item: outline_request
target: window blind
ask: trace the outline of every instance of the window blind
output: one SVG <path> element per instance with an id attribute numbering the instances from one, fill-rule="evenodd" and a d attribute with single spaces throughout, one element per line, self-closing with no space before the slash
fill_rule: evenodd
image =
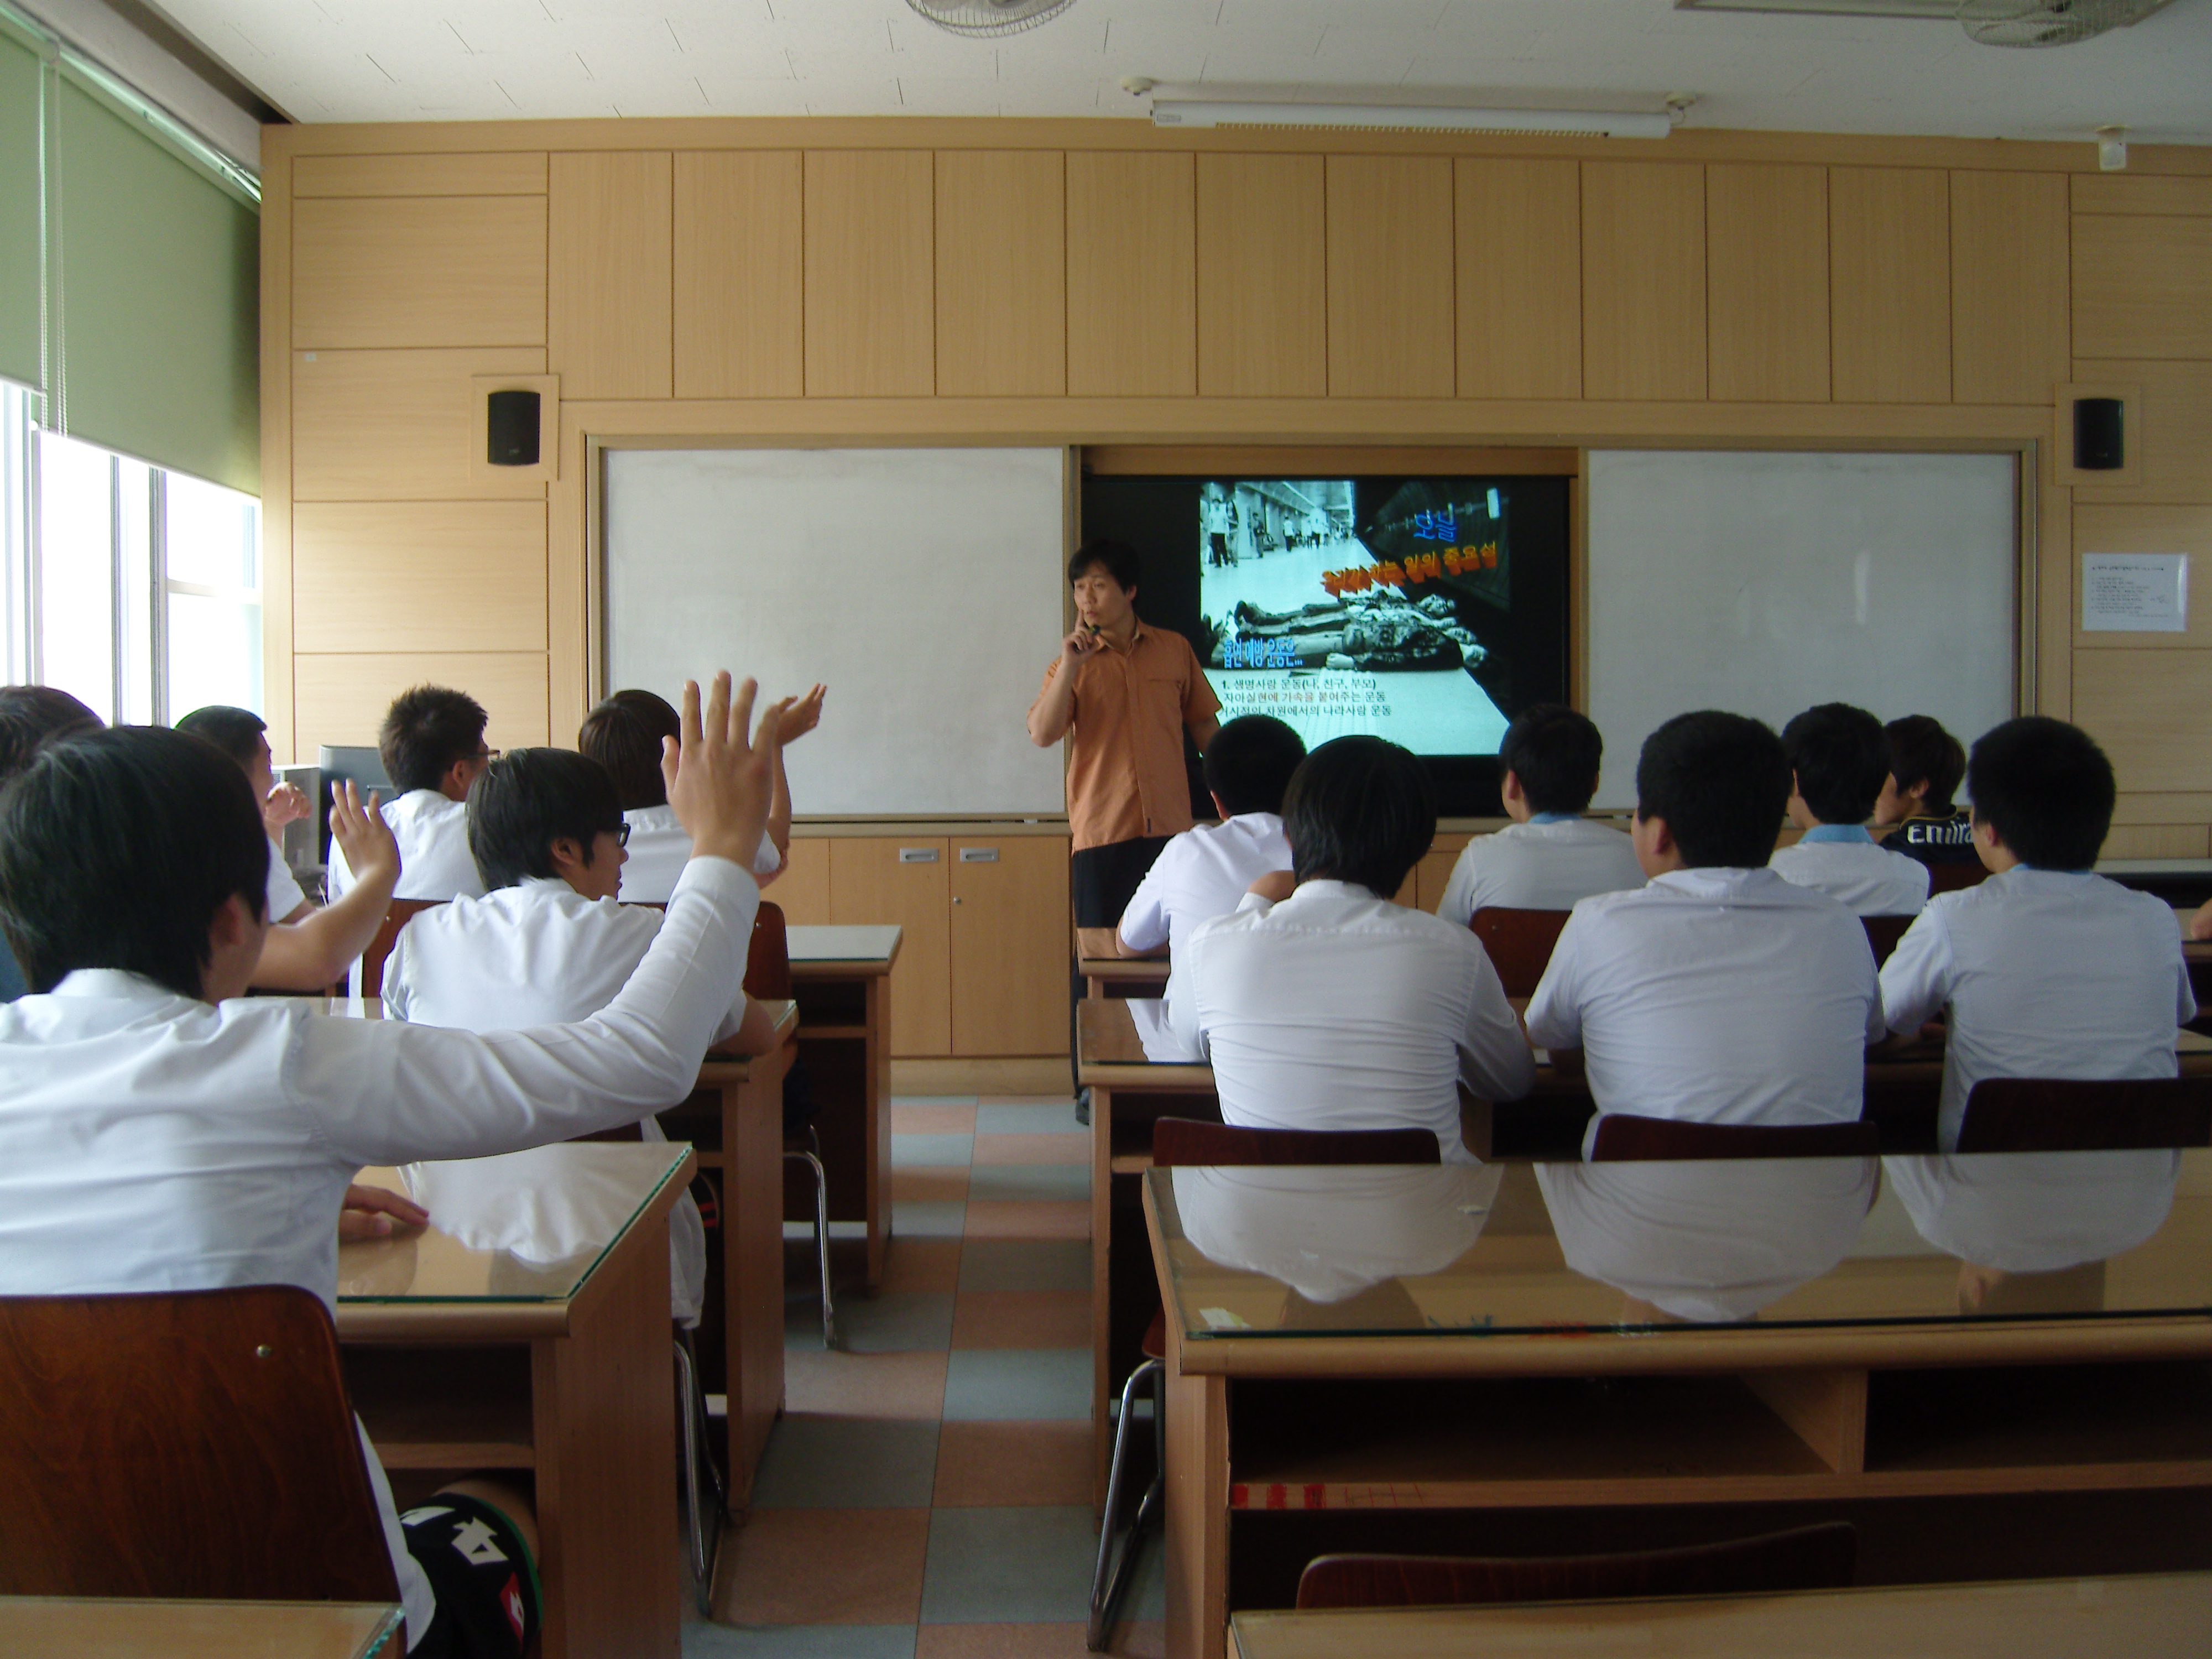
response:
<path id="1" fill-rule="evenodd" d="M 40 83 L 43 66 L 38 44 L 0 15 L 0 376 L 36 389 L 41 381 L 42 209 Z"/>

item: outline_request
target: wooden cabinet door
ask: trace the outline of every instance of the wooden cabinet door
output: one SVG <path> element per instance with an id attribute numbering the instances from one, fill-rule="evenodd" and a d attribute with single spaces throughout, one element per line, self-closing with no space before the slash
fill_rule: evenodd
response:
<path id="1" fill-rule="evenodd" d="M 903 836 L 876 838 L 838 838 L 830 842 L 830 921 L 834 924 L 896 924 L 904 930 L 898 958 L 890 975 L 890 1052 L 894 1057 L 945 1056 L 951 1053 L 948 945 L 947 842 L 944 837 Z"/>
<path id="2" fill-rule="evenodd" d="M 763 894 L 763 898 L 775 902 L 783 909 L 787 925 L 827 925 L 833 921 L 830 901 L 830 842 L 828 838 L 793 836 L 787 848 L 786 867 Z"/>
<path id="3" fill-rule="evenodd" d="M 951 872 L 951 1053 L 957 1056 L 1051 1055 L 1066 1052 L 1070 963 L 1067 840 L 1051 836 L 1017 836 L 1000 839 L 952 838 Z"/>

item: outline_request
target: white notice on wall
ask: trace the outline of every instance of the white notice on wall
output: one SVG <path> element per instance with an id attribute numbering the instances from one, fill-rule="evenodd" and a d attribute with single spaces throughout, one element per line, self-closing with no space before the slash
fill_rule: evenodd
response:
<path id="1" fill-rule="evenodd" d="M 2081 625 L 2084 631 L 2185 632 L 2189 558 L 2186 554 L 2087 554 L 2082 555 Z"/>

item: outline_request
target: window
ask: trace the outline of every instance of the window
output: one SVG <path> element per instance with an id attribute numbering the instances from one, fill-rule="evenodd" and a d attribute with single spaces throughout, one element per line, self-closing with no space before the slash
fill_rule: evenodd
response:
<path id="1" fill-rule="evenodd" d="M 33 422 L 31 394 L 0 382 L 0 488 L 4 488 L 7 667 L 10 683 L 33 681 L 64 688 L 111 722 L 166 723 L 194 708 L 216 702 L 263 708 L 258 503 L 248 495 L 42 429 Z"/>

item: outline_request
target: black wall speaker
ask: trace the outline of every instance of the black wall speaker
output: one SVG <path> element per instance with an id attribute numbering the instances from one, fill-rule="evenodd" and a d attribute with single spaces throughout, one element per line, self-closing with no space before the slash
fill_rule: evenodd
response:
<path id="1" fill-rule="evenodd" d="M 534 390 L 501 389 L 488 393 L 488 462 L 496 466 L 532 466 L 540 459 L 540 394 Z"/>
<path id="2" fill-rule="evenodd" d="M 2078 471 L 2117 471 L 2124 467 L 2124 402 L 2115 398 L 2082 398 L 2074 400 L 2074 466 Z"/>

